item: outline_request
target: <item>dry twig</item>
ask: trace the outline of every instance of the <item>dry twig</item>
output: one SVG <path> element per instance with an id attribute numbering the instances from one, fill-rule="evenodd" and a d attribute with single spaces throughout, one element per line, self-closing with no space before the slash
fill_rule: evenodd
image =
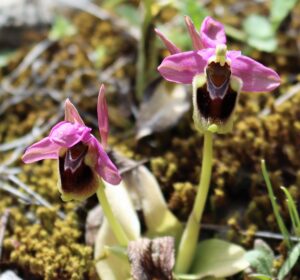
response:
<path id="1" fill-rule="evenodd" d="M 12 182 L 22 189 L 35 199 L 39 204 L 48 208 L 52 208 L 53 206 L 45 199 L 40 195 L 34 191 L 28 186 L 24 183 L 17 177 L 14 175 L 9 175 L 8 178 L 8 180 Z M 66 218 L 65 217 L 65 214 L 61 211 L 58 211 L 57 215 L 62 219 Z"/>
<path id="2" fill-rule="evenodd" d="M 275 233 L 267 231 L 257 231 L 252 234 L 256 237 L 263 238 L 278 240 L 282 240 L 284 239 L 283 235 L 279 234 L 280 233 Z M 217 231 L 221 232 L 225 232 L 229 230 L 231 228 L 228 226 L 217 225 L 209 224 L 202 224 L 201 226 L 203 229 Z M 292 241 L 299 242 L 300 240 L 300 238 L 295 236 L 290 236 L 290 240 Z M 247 231 L 243 230 L 238 230 L 238 233 L 245 236 L 248 235 Z"/>
<path id="3" fill-rule="evenodd" d="M 2 258 L 2 254 L 3 242 L 6 228 L 10 212 L 9 208 L 8 210 L 7 208 L 4 212 L 4 213 L 1 218 L 0 223 L 0 259 Z"/>
<path id="4" fill-rule="evenodd" d="M 293 97 L 297 94 L 299 93 L 300 95 L 300 83 L 298 83 L 290 88 L 286 93 L 275 100 L 274 105 L 276 107 L 280 106 L 281 105 L 285 102 Z M 270 108 L 266 108 L 260 112 L 259 116 L 263 117 L 269 115 L 271 112 Z"/>
<path id="5" fill-rule="evenodd" d="M 17 189 L 6 183 L 2 181 L 0 181 L 0 188 L 1 190 L 6 192 L 14 196 L 18 199 L 27 204 L 34 204 L 31 198 L 27 195 L 22 192 L 21 192 Z"/>
<path id="6" fill-rule="evenodd" d="M 1 144 L 0 147 L 0 151 L 2 152 L 10 150 L 21 147 L 25 147 L 31 144 L 37 140 L 40 136 L 51 128 L 54 124 L 58 122 L 59 119 L 63 117 L 63 112 L 62 108 L 61 108 L 58 114 L 57 114 L 52 118 L 49 120 L 45 121 L 45 122 L 44 126 L 38 126 L 42 119 L 38 119 L 35 125 L 31 131 L 27 134 L 15 140 L 8 143 Z"/>

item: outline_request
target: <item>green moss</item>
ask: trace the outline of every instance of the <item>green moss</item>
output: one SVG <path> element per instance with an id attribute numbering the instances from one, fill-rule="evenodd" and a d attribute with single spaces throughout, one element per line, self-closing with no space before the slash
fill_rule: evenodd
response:
<path id="1" fill-rule="evenodd" d="M 195 187 L 191 184 L 191 183 L 188 182 L 184 183 L 175 183 L 173 187 L 174 187 L 174 191 L 170 197 L 168 205 L 172 212 L 173 212 L 182 220 L 186 220 L 192 208 L 196 193 Z"/>
<path id="2" fill-rule="evenodd" d="M 19 205 L 18 208 L 11 208 L 8 228 L 4 242 L 4 249 L 7 260 L 17 264 L 19 268 L 33 275 L 43 277 L 43 279 L 83 279 L 85 276 L 93 271 L 92 248 L 81 243 L 82 233 L 75 210 L 76 203 L 61 203 L 56 186 L 56 167 L 54 161 L 45 161 L 40 164 L 30 165 L 31 169 L 26 165 L 23 166 L 22 180 L 47 199 L 53 203 L 54 207 L 50 209 L 40 206 L 33 205 L 29 206 L 25 205 Z M 5 194 L 5 199 L 1 201 L 0 207 L 8 207 L 12 204 L 18 204 Z M 57 210 L 63 210 L 66 214 L 66 218 L 62 221 L 57 215 Z"/>

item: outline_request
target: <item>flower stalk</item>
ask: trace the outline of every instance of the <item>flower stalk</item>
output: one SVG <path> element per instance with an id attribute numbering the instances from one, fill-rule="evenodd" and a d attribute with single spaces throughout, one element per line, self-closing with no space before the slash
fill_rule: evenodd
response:
<path id="1" fill-rule="evenodd" d="M 122 246 L 127 247 L 129 240 L 125 232 L 116 218 L 111 208 L 106 195 L 105 190 L 105 186 L 102 180 L 98 180 L 100 181 L 100 185 L 97 190 L 97 196 L 104 213 L 105 217 L 106 217 L 111 228 L 120 246 Z"/>
<path id="2" fill-rule="evenodd" d="M 213 150 L 212 139 L 213 133 L 208 130 L 204 134 L 204 142 L 201 174 L 197 193 L 193 208 L 189 218 L 183 234 L 179 245 L 178 252 L 175 269 L 175 273 L 187 273 L 192 263 L 194 256 L 196 250 L 200 227 L 200 223 L 204 209 L 208 193 L 210 183 L 212 168 L 212 156 Z"/>

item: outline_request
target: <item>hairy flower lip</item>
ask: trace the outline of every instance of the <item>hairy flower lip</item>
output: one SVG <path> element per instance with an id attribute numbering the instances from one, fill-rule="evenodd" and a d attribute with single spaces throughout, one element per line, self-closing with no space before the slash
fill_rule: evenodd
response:
<path id="1" fill-rule="evenodd" d="M 206 76 L 206 83 L 201 87 L 197 88 L 196 93 L 197 107 L 201 116 L 207 120 L 212 122 L 221 124 L 226 122 L 229 118 L 233 112 L 236 104 L 238 93 L 233 90 L 230 85 L 231 73 L 229 65 L 225 64 L 226 65 L 222 66 L 218 63 L 212 62 L 205 68 Z"/>
<path id="2" fill-rule="evenodd" d="M 242 86 L 241 80 L 233 76 L 227 72 L 223 80 L 219 81 L 219 86 L 214 85 L 212 81 L 203 74 L 195 76 L 193 83 L 193 109 L 194 107 L 193 117 L 195 121 L 196 128 L 200 131 L 204 131 L 214 124 L 217 128 L 215 132 L 220 133 L 226 133 L 232 130 L 234 112 L 239 96 L 240 90 Z"/>
<path id="3" fill-rule="evenodd" d="M 94 194 L 98 187 L 98 180 L 95 171 L 93 171 L 93 167 L 86 163 L 85 158 L 88 152 L 88 146 L 80 142 L 72 147 L 66 150 L 64 154 L 60 156 L 58 161 L 59 171 L 59 188 L 62 194 L 63 200 L 69 200 L 73 198 L 80 200 L 85 199 Z"/>
<path id="4" fill-rule="evenodd" d="M 207 85 L 209 94 L 212 99 L 217 98 L 223 99 L 225 95 L 229 85 L 231 74 L 230 68 L 229 65 L 225 64 L 226 65 L 222 66 L 218 63 L 212 62 L 206 67 L 205 71 L 207 79 Z"/>

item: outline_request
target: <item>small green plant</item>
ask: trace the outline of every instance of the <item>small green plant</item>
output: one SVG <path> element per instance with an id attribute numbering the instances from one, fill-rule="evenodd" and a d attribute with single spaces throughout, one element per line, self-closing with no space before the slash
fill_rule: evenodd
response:
<path id="1" fill-rule="evenodd" d="M 300 257 L 300 217 L 295 203 L 287 188 L 281 187 L 285 195 L 290 218 L 292 223 L 293 233 L 299 238 L 296 243 L 292 243 L 291 236 L 280 214 L 280 209 L 275 197 L 264 159 L 261 162 L 262 173 L 265 181 L 275 217 L 279 228 L 285 243 L 289 249 L 287 257 L 280 269 L 276 270 L 273 265 L 276 258 L 273 251 L 266 243 L 261 240 L 256 240 L 254 249 L 247 253 L 246 257 L 255 273 L 250 275 L 250 279 L 255 279 L 270 280 L 275 278 L 281 280 L 283 280 L 290 272 Z"/>
<path id="2" fill-rule="evenodd" d="M 273 0 L 270 4 L 269 16 L 265 16 L 258 14 L 253 13 L 246 17 L 243 23 L 243 31 L 238 30 L 231 26 L 226 26 L 226 31 L 228 35 L 236 39 L 244 42 L 248 44 L 249 46 L 262 51 L 269 52 L 275 52 L 278 48 L 278 42 L 276 34 L 279 28 L 283 21 L 296 5 L 299 0 Z"/>
<path id="3" fill-rule="evenodd" d="M 262 159 L 261 164 L 262 172 L 264 179 L 266 183 L 268 194 L 269 197 L 272 205 L 273 210 L 276 220 L 277 223 L 281 233 L 283 236 L 285 242 L 290 249 L 291 246 L 289 238 L 289 233 L 280 214 L 280 210 L 278 205 L 276 202 L 276 198 L 274 194 L 270 179 L 267 171 L 265 161 L 263 160 Z"/>
<path id="4" fill-rule="evenodd" d="M 284 223 L 279 211 L 279 207 L 277 203 L 276 202 L 276 198 L 273 192 L 273 190 L 269 176 L 267 170 L 266 165 L 264 160 L 261 161 L 261 166 L 264 179 L 266 183 L 273 210 L 280 230 L 288 246 L 291 247 L 290 235 Z M 297 212 L 297 207 L 292 197 L 287 188 L 281 186 L 281 188 L 286 196 L 286 200 L 290 218 L 292 223 L 293 231 L 294 234 L 298 237 L 300 237 L 300 216 L 298 210 Z"/>
<path id="5" fill-rule="evenodd" d="M 76 34 L 76 29 L 74 25 L 66 18 L 61 16 L 57 16 L 49 33 L 49 38 L 53 40 L 57 40 Z"/>

